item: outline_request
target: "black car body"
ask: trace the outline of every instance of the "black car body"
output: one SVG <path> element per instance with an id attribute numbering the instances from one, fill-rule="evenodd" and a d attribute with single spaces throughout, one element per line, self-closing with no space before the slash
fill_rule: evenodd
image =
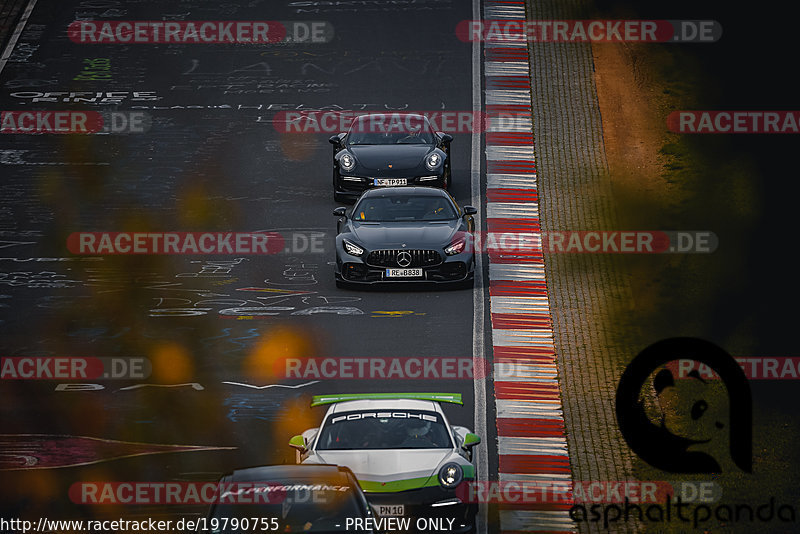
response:
<path id="1" fill-rule="evenodd" d="M 355 476 L 349 468 L 336 465 L 319 464 L 315 465 L 283 465 L 263 466 L 237 470 L 221 478 L 219 482 L 219 503 L 212 505 L 205 519 L 198 522 L 197 532 L 237 533 L 254 532 L 307 532 L 321 534 L 347 531 L 347 523 L 359 519 L 374 521 L 375 516 Z M 360 531 L 375 534 L 368 528 Z"/>
<path id="2" fill-rule="evenodd" d="M 449 134 L 434 131 L 424 115 L 390 113 L 365 115 L 355 118 L 348 131 L 332 136 L 329 140 L 333 145 L 333 181 L 334 197 L 336 201 L 355 200 L 364 190 L 375 187 L 410 185 L 433 186 L 447 189 L 451 183 L 450 144 L 453 138 Z"/>
<path id="3" fill-rule="evenodd" d="M 338 286 L 353 284 L 375 284 L 389 282 L 471 283 L 474 276 L 474 251 L 472 250 L 475 208 L 466 205 L 462 210 L 445 190 L 428 187 L 391 187 L 380 189 L 372 189 L 363 193 L 349 212 L 343 206 L 334 210 L 334 214 L 340 216 L 337 227 L 335 274 Z"/>

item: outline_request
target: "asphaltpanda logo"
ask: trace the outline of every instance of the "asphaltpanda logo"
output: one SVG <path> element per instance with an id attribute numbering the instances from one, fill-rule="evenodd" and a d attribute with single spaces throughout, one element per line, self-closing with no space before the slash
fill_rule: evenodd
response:
<path id="1" fill-rule="evenodd" d="M 737 468 L 749 474 L 752 470 L 752 403 L 749 383 L 739 364 L 721 348 L 710 342 L 696 338 L 671 338 L 656 343 L 643 350 L 626 368 L 619 382 L 616 398 L 616 415 L 620 430 L 629 447 L 643 460 L 652 466 L 673 473 L 715 473 L 723 471 L 719 459 L 706 452 L 698 450 L 706 444 L 716 444 L 728 439 L 731 463 Z M 642 390 L 652 374 L 667 363 L 680 359 L 690 359 L 707 365 L 719 376 L 727 392 L 728 414 L 712 409 L 707 399 L 703 398 L 702 389 L 709 386 L 696 372 L 692 372 L 685 378 L 676 378 L 670 370 L 665 368 L 658 371 L 652 381 L 652 386 L 658 399 L 669 396 L 682 401 L 688 406 L 681 412 L 685 420 L 676 426 L 663 411 L 657 423 L 646 408 Z M 691 394 L 682 393 L 691 388 Z"/>

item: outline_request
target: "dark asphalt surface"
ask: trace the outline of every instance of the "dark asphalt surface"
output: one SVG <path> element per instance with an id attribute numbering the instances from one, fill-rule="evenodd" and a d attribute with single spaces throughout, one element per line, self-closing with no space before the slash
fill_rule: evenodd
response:
<path id="1" fill-rule="evenodd" d="M 269 373 L 270 362 L 285 356 L 355 357 L 472 356 L 472 291 L 351 291 L 334 286 L 332 238 L 335 232 L 328 133 L 279 133 L 271 120 L 277 112 L 299 110 L 470 110 L 470 47 L 453 36 L 457 22 L 471 17 L 468 3 L 443 1 L 358 8 L 312 7 L 313 2 L 238 2 L 74 0 L 56 2 L 39 0 L 12 56 L 0 75 L 0 106 L 4 110 L 144 111 L 153 119 L 149 133 L 74 135 L 1 135 L 0 140 L 0 350 L 3 356 L 147 357 L 154 364 L 153 376 L 146 380 L 99 380 L 61 392 L 57 381 L 8 381 L 0 386 L 1 433 L 81 436 L 140 443 L 217 446 L 231 448 L 112 459 L 133 452 L 50 437 L 19 438 L 3 448 L 2 468 L 43 466 L 53 459 L 40 442 L 55 440 L 64 451 L 94 457 L 101 463 L 56 469 L 5 470 L 0 497 L 4 514 L 15 516 L 168 516 L 198 509 L 76 507 L 65 497 L 71 483 L 94 480 L 209 480 L 236 467 L 294 461 L 288 437 L 318 423 L 325 409 L 308 409 L 311 394 L 366 391 L 439 391 L 463 393 L 465 406 L 445 408 L 453 423 L 473 427 L 472 380 L 321 381 L 293 389 L 263 385 L 303 385 L 309 380 L 285 380 Z M 253 45 L 207 44 L 77 44 L 67 39 L 67 24 L 79 18 L 107 20 L 325 20 L 336 29 L 333 43 Z M 278 231 L 297 240 L 293 251 L 267 256 L 131 256 L 81 257 L 68 253 L 65 240 L 74 231 Z M 456 134 L 452 147 L 454 195 L 461 205 L 469 203 L 469 134 Z M 112 102 L 32 102 L 38 92 L 115 92 Z M 109 66 L 107 79 L 80 80 L 89 60 Z M 320 238 L 322 252 L 314 252 L 304 238 L 313 235 Z M 168 388 L 136 386 L 141 383 L 174 385 Z"/>

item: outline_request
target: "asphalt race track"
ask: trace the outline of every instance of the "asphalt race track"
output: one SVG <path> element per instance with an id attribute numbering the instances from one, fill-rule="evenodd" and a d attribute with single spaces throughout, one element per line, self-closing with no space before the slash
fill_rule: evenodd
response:
<path id="1" fill-rule="evenodd" d="M 796 489 L 796 381 L 800 376 L 794 329 L 794 194 L 791 188 L 800 118 L 785 48 L 796 47 L 788 6 L 743 11 L 720 1 L 658 4 L 619 0 L 12 0 L 0 5 L 0 532 L 68 532 L 71 528 L 6 526 L 9 519 L 177 520 L 205 515 L 208 506 L 187 499 L 126 502 L 115 495 L 97 503 L 91 489 L 116 484 L 212 483 L 235 469 L 296 462 L 290 438 L 320 424 L 326 407 L 310 407 L 314 395 L 352 393 L 455 393 L 464 403 L 441 406 L 452 424 L 471 429 L 482 438 L 476 452 L 477 498 L 476 534 L 689 531 L 685 518 L 611 518 L 632 491 L 656 510 L 680 496 L 708 515 L 693 530 L 747 532 L 797 531 Z M 338 288 L 334 278 L 336 226 L 331 136 L 347 129 L 355 116 L 427 114 L 436 131 L 452 134 L 450 192 L 460 206 L 474 206 L 477 240 L 474 288 L 416 285 Z M 723 517 L 727 508 L 741 503 L 778 509 L 767 521 Z M 448 483 L 410 475 L 392 488 Z M 585 29 L 613 32 L 626 36 L 586 37 Z M 580 519 L 590 505 L 603 513 Z M 344 451 L 353 436 L 342 430 Z"/>
<path id="2" fill-rule="evenodd" d="M 469 290 L 352 291 L 335 288 L 332 269 L 334 225 L 329 132 L 281 132 L 279 111 L 471 111 L 471 46 L 454 39 L 451 28 L 472 15 L 469 4 L 445 1 L 385 8 L 393 24 L 375 24 L 376 11 L 330 7 L 318 12 L 260 1 L 213 5 L 194 2 L 127 2 L 87 0 L 36 5 L 1 76 L 3 110 L 83 110 L 146 113 L 149 131 L 82 135 L 11 135 L 0 138 L 3 169 L 0 332 L 4 356 L 50 355 L 148 358 L 154 367 L 150 379 L 71 381 L 9 381 L 2 389 L 3 452 L 4 510 L 73 515 L 76 507 L 63 497 L 74 482 L 92 480 L 210 480 L 232 468 L 294 461 L 288 438 L 318 423 L 325 409 L 308 409 L 311 394 L 342 392 L 437 391 L 462 393 L 464 407 L 446 407 L 453 423 L 474 427 L 473 379 L 286 379 L 274 364 L 281 357 L 473 357 L 473 292 Z M 254 44 L 86 44 L 69 41 L 66 30 L 73 20 L 325 20 L 335 31 L 333 42 Z M 145 231 L 275 231 L 284 236 L 284 249 L 269 255 L 92 256 L 69 253 L 66 239 L 74 232 Z M 461 205 L 470 203 L 470 133 L 453 133 L 453 195 Z M 33 101 L 36 92 L 104 92 L 95 102 Z M 49 501 L 31 505 L 31 493 L 42 480 L 51 487 Z M 175 514 L 188 510 L 138 508 L 132 515 Z M 202 446 L 201 450 L 164 451 L 156 445 Z M 124 442 L 102 447 L 95 439 Z M 76 80 L 87 69 L 96 79 Z"/>

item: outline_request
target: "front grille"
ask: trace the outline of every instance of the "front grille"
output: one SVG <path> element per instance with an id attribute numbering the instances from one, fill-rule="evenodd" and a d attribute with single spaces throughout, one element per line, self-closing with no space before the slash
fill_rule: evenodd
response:
<path id="1" fill-rule="evenodd" d="M 442 261 L 440 254 L 435 250 L 400 249 L 373 250 L 368 256 L 366 261 L 370 266 L 385 267 L 426 267 L 440 264 Z M 408 265 L 400 265 L 397 260 L 398 256 L 402 252 L 406 252 L 410 254 L 412 262 Z"/>

